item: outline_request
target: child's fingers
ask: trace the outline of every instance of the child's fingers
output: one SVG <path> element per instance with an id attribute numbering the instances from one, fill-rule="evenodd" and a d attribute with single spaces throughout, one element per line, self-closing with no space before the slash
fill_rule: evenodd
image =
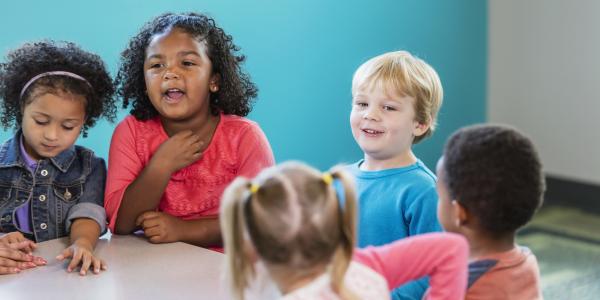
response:
<path id="1" fill-rule="evenodd" d="M 8 243 L 16 243 L 27 240 L 20 232 L 12 232 L 8 234 L 7 234 L 6 238 Z"/>
<path id="2" fill-rule="evenodd" d="M 40 257 L 34 257 L 33 262 L 35 265 L 39 266 L 46 265 L 47 263 L 47 262 L 44 258 Z"/>
<path id="3" fill-rule="evenodd" d="M 93 271 L 95 274 L 99 274 L 101 270 L 106 270 L 106 265 L 104 261 L 96 257 L 93 257 Z"/>
<path id="4" fill-rule="evenodd" d="M 149 212 L 145 212 L 138 216 L 138 217 L 136 220 L 136 224 L 137 226 L 141 226 L 147 219 L 154 218 L 159 213 L 152 211 L 147 211 Z"/>
<path id="5" fill-rule="evenodd" d="M 83 259 L 82 261 L 82 265 L 80 269 L 80 275 L 84 276 L 85 274 L 86 276 L 87 271 L 92 263 L 92 256 L 90 253 L 86 253 L 82 255 Z"/>
<path id="6" fill-rule="evenodd" d="M 61 254 L 56 257 L 56 259 L 61 261 L 72 256 L 73 254 L 73 249 L 71 247 L 67 247 L 69 248 L 64 249 Z"/>
<path id="7" fill-rule="evenodd" d="M 67 269 L 68 272 L 72 272 L 82 261 L 82 257 L 83 255 L 82 251 L 75 251 L 71 260 L 71 261 L 68 266 Z"/>
<path id="8" fill-rule="evenodd" d="M 18 268 L 21 266 L 20 262 L 11 259 L 5 258 L 0 258 L 0 266 L 7 267 L 11 267 Z"/>
<path id="9" fill-rule="evenodd" d="M 25 241 L 8 244 L 7 247 L 14 250 L 18 250 L 24 252 L 28 253 L 26 254 L 31 254 L 32 250 L 32 245 L 30 245 L 34 242 L 32 242 L 28 240 Z"/>
<path id="10" fill-rule="evenodd" d="M 160 243 L 164 240 L 162 240 L 162 236 L 160 235 L 157 235 L 149 237 L 149 241 L 152 243 Z"/>
<path id="11" fill-rule="evenodd" d="M 20 272 L 21 270 L 19 268 L 11 267 L 4 267 L 0 266 L 0 275 L 9 274 L 15 274 Z"/>
<path id="12" fill-rule="evenodd" d="M 12 244 L 11 246 L 10 244 L 8 248 L 0 248 L 0 258 L 4 258 L 16 261 L 30 262 L 33 260 L 33 256 L 26 254 L 22 252 L 17 249 L 12 248 Z"/>
<path id="13" fill-rule="evenodd" d="M 159 226 L 153 226 L 155 227 L 145 228 L 144 231 L 144 235 L 147 237 L 151 237 L 156 236 L 161 234 L 162 230 Z"/>

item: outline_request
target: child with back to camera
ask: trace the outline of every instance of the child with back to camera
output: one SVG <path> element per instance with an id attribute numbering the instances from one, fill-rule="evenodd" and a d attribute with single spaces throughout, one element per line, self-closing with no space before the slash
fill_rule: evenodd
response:
<path id="1" fill-rule="evenodd" d="M 355 72 L 352 83 L 352 109 L 350 117 L 350 124 L 354 138 L 364 153 L 364 158 L 349 167 L 356 179 L 359 198 L 358 245 L 362 247 L 372 245 L 377 246 L 410 236 L 441 230 L 435 214 L 438 198 L 435 188 L 436 177 L 423 162 L 416 157 L 412 150 L 412 146 L 430 136 L 435 129 L 437 115 L 442 103 L 443 92 L 440 80 L 435 70 L 425 62 L 404 51 L 396 51 L 377 56 L 363 63 Z M 426 278 L 409 284 L 393 292 L 393 299 L 420 299 L 427 288 Z"/>
<path id="2" fill-rule="evenodd" d="M 445 233 L 435 233 L 402 240 L 380 247 L 372 247 L 355 251 L 355 231 L 356 199 L 352 177 L 341 168 L 334 168 L 331 172 L 322 173 L 301 163 L 289 162 L 264 170 L 252 181 L 240 176 L 225 190 L 221 210 L 221 225 L 223 232 L 227 266 L 235 299 L 242 299 L 255 297 L 259 299 L 277 298 L 290 299 L 390 299 L 389 290 L 409 280 L 427 275 L 431 275 L 431 289 L 426 299 L 462 299 L 466 282 L 467 243 L 461 236 Z M 275 293 L 253 289 L 254 283 L 265 281 L 262 277 L 270 277 L 276 288 Z M 339 181 L 345 201 L 339 201 L 333 181 Z M 265 269 L 268 275 L 259 272 Z"/>
<path id="3" fill-rule="evenodd" d="M 122 59 L 116 82 L 125 107 L 132 105 L 131 115 L 125 118 L 116 128 L 111 141 L 106 196 L 106 206 L 110 230 L 119 234 L 128 234 L 141 227 L 151 243 L 182 241 L 206 247 L 220 247 L 221 243 L 218 214 L 222 191 L 237 175 L 254 176 L 263 168 L 274 164 L 273 154 L 265 135 L 256 123 L 244 118 L 251 110 L 251 101 L 256 95 L 257 89 L 240 67 L 245 57 L 235 54 L 240 49 L 233 44 L 232 38 L 216 25 L 214 20 L 204 15 L 193 13 L 176 14 L 166 13 L 145 24 L 122 54 Z"/>
<path id="4" fill-rule="evenodd" d="M 106 229 L 106 214 L 103 206 L 106 171 L 104 160 L 95 156 L 91 150 L 74 144 L 80 134 L 85 135 L 101 116 L 112 120 L 115 115 L 114 89 L 109 75 L 100 57 L 85 51 L 72 43 L 64 42 L 42 41 L 27 44 L 9 53 L 6 61 L 0 65 L 0 96 L 3 100 L 1 122 L 5 128 L 13 126 L 17 129 L 13 137 L 0 146 L 0 230 L 9 234 L 3 237 L 4 249 L 10 249 L 11 256 L 1 260 L 0 273 L 17 273 L 25 269 L 45 264 L 46 260 L 31 255 L 36 243 L 70 235 L 71 245 L 56 257 L 60 260 L 72 258 L 66 269 L 70 272 L 80 264 L 80 274 L 85 275 L 90 267 L 95 274 L 106 268 L 106 264 L 92 253 L 98 238 Z M 25 258 L 14 250 L 27 254 Z"/>
<path id="5" fill-rule="evenodd" d="M 541 204 L 545 186 L 541 165 L 536 151 L 530 140 L 513 128 L 495 125 L 478 125 L 460 129 L 450 137 L 446 144 L 443 155 L 437 166 L 438 181 L 437 186 L 440 197 L 438 212 L 440 222 L 446 231 L 458 233 L 466 237 L 470 245 L 469 281 L 466 299 L 542 299 L 539 282 L 539 270 L 535 256 L 528 248 L 519 246 L 515 242 L 516 231 L 530 221 Z"/>

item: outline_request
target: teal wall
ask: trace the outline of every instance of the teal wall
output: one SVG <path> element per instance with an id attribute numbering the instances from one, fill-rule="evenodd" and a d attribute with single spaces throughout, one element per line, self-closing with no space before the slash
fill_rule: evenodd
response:
<path id="1" fill-rule="evenodd" d="M 487 18 L 487 1 L 458 0 L 450 1 L 373 0 L 369 1 L 339 0 L 273 0 L 235 1 L 231 0 L 157 1 L 108 0 L 100 1 L 40 1 L 5 1 L 0 12 L 0 49 L 3 59 L 7 51 L 26 41 L 47 38 L 73 41 L 103 57 L 114 75 L 117 67 L 119 54 L 131 36 L 150 18 L 167 11 L 179 12 L 191 10 L 208 13 L 230 34 L 248 57 L 246 68 L 259 88 L 259 96 L 250 118 L 260 123 L 271 143 L 277 160 L 300 159 L 324 169 L 336 163 L 355 161 L 363 156 L 351 135 L 349 124 L 351 78 L 355 69 L 368 58 L 392 50 L 405 49 L 428 61 L 439 73 L 445 89 L 445 97 L 439 120 L 439 129 L 434 136 L 416 147 L 416 154 L 432 168 L 439 156 L 445 139 L 455 129 L 466 124 L 485 121 Z M 79 138 L 78 143 L 91 148 L 106 159 L 114 124 L 103 122 L 91 130 L 88 139 Z M 0 139 L 4 140 L 11 135 L 11 129 L 0 133 Z"/>

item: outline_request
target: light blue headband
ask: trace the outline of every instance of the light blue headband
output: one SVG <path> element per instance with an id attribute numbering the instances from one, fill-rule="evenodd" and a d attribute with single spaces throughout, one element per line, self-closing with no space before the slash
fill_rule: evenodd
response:
<path id="1" fill-rule="evenodd" d="M 84 78 L 79 75 L 70 72 L 64 71 L 50 71 L 52 72 L 48 72 L 42 73 L 32 78 L 26 83 L 21 91 L 20 96 L 21 100 L 23 96 L 27 89 L 36 81 L 41 78 L 49 76 L 60 75 L 69 77 L 77 79 L 83 81 L 91 88 L 92 88 L 91 84 Z"/>

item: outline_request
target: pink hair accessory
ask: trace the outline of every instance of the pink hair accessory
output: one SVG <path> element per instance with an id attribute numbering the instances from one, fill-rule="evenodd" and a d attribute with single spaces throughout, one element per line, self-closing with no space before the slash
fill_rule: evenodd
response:
<path id="1" fill-rule="evenodd" d="M 90 88 L 92 87 L 90 83 L 84 78 L 74 73 L 66 71 L 50 71 L 52 72 L 47 72 L 39 74 L 32 78 L 26 83 L 21 91 L 20 96 L 20 98 L 22 98 L 26 90 L 36 81 L 41 78 L 49 76 L 53 76 L 58 75 L 65 76 L 77 79 L 85 82 Z"/>

